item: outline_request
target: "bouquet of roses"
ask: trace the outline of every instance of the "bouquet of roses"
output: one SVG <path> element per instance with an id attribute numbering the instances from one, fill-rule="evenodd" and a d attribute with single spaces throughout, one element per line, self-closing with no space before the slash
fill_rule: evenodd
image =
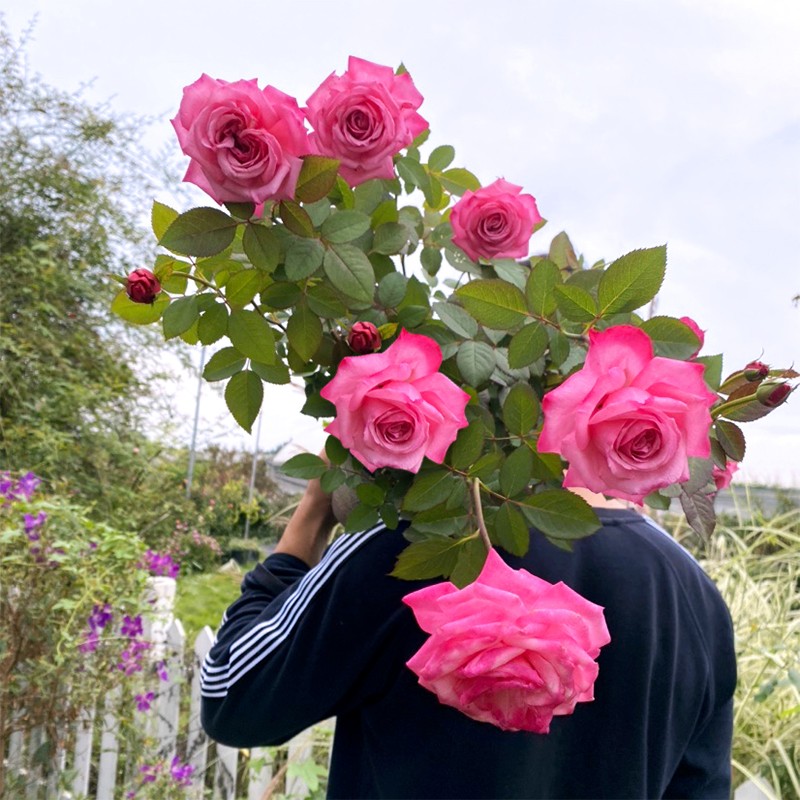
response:
<path id="1" fill-rule="evenodd" d="M 562 549 L 600 528 L 590 505 L 568 489 L 578 487 L 662 509 L 678 496 L 693 528 L 707 534 L 714 528 L 713 494 L 728 482 L 746 447 L 739 423 L 763 417 L 787 399 L 795 373 L 752 362 L 723 379 L 721 355 L 700 355 L 704 333 L 692 319 L 636 314 L 656 297 L 666 272 L 666 247 L 635 250 L 611 262 L 587 265 L 561 232 L 546 246 L 530 239 L 544 223 L 533 197 L 503 178 L 483 187 L 473 173 L 454 164 L 454 148 L 441 144 L 422 156 L 430 130 L 418 110 L 423 100 L 407 72 L 352 58 L 344 75 L 330 74 L 301 108 L 295 99 L 270 86 L 260 89 L 255 80 L 228 83 L 205 75 L 186 89 L 173 125 L 189 164 L 185 179 L 203 189 L 219 205 L 178 212 L 156 201 L 151 222 L 162 251 L 152 268 L 131 272 L 111 308 L 134 324 L 161 323 L 165 338 L 219 346 L 203 371 L 208 381 L 226 381 L 226 403 L 237 423 L 249 431 L 261 408 L 264 382 L 280 384 L 302 377 L 306 394 L 304 413 L 333 421 L 328 425 L 327 460 L 305 453 L 284 464 L 289 475 L 320 479 L 324 490 L 352 497 L 342 521 L 349 532 L 406 519 L 408 544 L 393 573 L 400 578 L 450 578 L 445 595 L 476 580 L 503 579 L 502 563 L 485 557 L 493 545 L 519 555 L 526 553 L 531 525 Z M 595 619 L 593 610 L 529 584 L 513 595 Z M 591 669 L 549 707 L 549 713 L 569 713 L 579 699 L 591 699 Z M 594 659 L 607 638 L 601 614 L 580 649 Z M 545 730 L 549 714 L 534 714 L 504 721 L 503 726 Z M 415 608 L 421 624 L 436 627 L 436 614 Z M 439 588 L 430 603 L 448 603 Z"/>

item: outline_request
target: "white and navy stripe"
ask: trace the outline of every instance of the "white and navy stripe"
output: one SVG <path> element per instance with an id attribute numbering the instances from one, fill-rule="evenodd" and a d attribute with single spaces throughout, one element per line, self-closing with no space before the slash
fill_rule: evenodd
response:
<path id="1" fill-rule="evenodd" d="M 308 572 L 298 583 L 296 589 L 273 618 L 257 624 L 231 645 L 229 652 L 229 659 L 226 663 L 215 664 L 209 652 L 204 661 L 201 672 L 201 693 L 204 698 L 220 698 L 226 696 L 228 689 L 246 673 L 262 662 L 288 638 L 315 596 L 349 557 L 368 541 L 385 530 L 385 526 L 381 524 L 361 533 L 341 536 L 332 544 L 319 564 Z"/>

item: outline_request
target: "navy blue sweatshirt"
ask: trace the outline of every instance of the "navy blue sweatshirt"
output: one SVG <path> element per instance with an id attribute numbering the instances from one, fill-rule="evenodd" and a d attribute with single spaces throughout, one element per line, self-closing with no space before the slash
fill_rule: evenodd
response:
<path id="1" fill-rule="evenodd" d="M 241 597 L 228 610 L 203 669 L 203 725 L 213 739 L 240 747 L 280 744 L 319 720 L 337 716 L 329 784 L 330 798 L 729 798 L 733 692 L 737 676 L 730 614 L 715 587 L 691 556 L 648 519 L 632 512 L 599 509 L 603 528 L 567 553 L 551 545 L 535 530 L 526 557 L 502 556 L 514 568 L 522 567 L 551 582 L 562 581 L 591 601 L 604 607 L 612 642 L 601 650 L 594 702 L 578 704 L 574 715 L 554 718 L 549 735 L 506 732 L 464 716 L 422 688 L 405 664 L 427 637 L 400 598 L 432 581 L 406 582 L 387 576 L 406 543 L 401 532 L 379 528 L 337 539 L 314 569 L 288 554 L 274 554 L 244 578 Z"/>

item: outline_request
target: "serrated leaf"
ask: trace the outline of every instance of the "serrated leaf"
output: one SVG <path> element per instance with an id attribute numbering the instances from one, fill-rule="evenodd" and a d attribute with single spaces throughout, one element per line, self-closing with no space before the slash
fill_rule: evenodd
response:
<path id="1" fill-rule="evenodd" d="M 200 257 L 212 256 L 223 251 L 232 244 L 239 222 L 218 209 L 206 207 L 192 209 L 179 215 L 168 227 L 159 240 L 160 245 L 175 253 Z"/>
<path id="2" fill-rule="evenodd" d="M 231 215 L 242 220 L 249 220 L 253 215 L 255 211 L 255 203 L 251 202 L 226 202 L 224 205 Z"/>
<path id="3" fill-rule="evenodd" d="M 279 206 L 279 214 L 282 221 L 286 228 L 291 232 L 302 237 L 313 237 L 315 234 L 313 223 L 307 212 L 297 203 L 293 201 L 282 201 Z"/>
<path id="4" fill-rule="evenodd" d="M 199 312 L 197 300 L 197 296 L 191 295 L 175 299 L 164 311 L 162 321 L 163 332 L 165 339 L 171 339 L 187 331 L 197 321 Z"/>
<path id="5" fill-rule="evenodd" d="M 391 504 L 384 504 L 379 511 L 380 515 L 383 522 L 389 530 L 395 530 L 399 525 L 399 515 L 395 506 Z"/>
<path id="6" fill-rule="evenodd" d="M 368 506 L 376 508 L 383 503 L 387 492 L 380 486 L 374 483 L 363 483 L 356 487 L 356 494 L 360 502 Z"/>
<path id="7" fill-rule="evenodd" d="M 465 191 L 477 191 L 480 187 L 480 182 L 476 176 L 468 170 L 463 168 L 452 168 L 444 171 L 440 176 L 440 180 L 444 188 L 452 194 L 459 196 L 463 195 Z"/>
<path id="8" fill-rule="evenodd" d="M 323 283 L 310 287 L 306 296 L 307 302 L 310 309 L 319 316 L 326 319 L 331 319 L 344 316 L 347 310 L 343 302 L 329 286 Z"/>
<path id="9" fill-rule="evenodd" d="M 156 322 L 160 319 L 164 311 L 170 304 L 170 297 L 164 292 L 159 293 L 152 304 L 133 303 L 127 295 L 126 290 L 121 290 L 111 303 L 111 311 L 124 320 L 134 324 L 144 325 Z"/>
<path id="10" fill-rule="evenodd" d="M 394 568 L 390 574 L 394 577 L 407 580 L 420 580 L 441 577 L 449 577 L 456 566 L 460 550 L 467 544 L 470 539 L 455 539 L 438 537 L 436 538 L 412 543 L 400 553 Z"/>
<path id="11" fill-rule="evenodd" d="M 459 479 L 447 470 L 437 470 L 432 472 L 421 473 L 416 476 L 409 490 L 403 500 L 403 508 L 408 511 L 421 511 L 446 501 L 454 490 L 454 485 Z"/>
<path id="12" fill-rule="evenodd" d="M 459 588 L 463 588 L 474 581 L 480 573 L 485 563 L 487 555 L 487 550 L 482 540 L 478 538 L 467 537 L 463 545 L 458 552 L 456 564 L 450 575 L 450 581 Z"/>
<path id="13" fill-rule="evenodd" d="M 280 239 L 274 229 L 257 223 L 251 223 L 246 226 L 243 235 L 242 244 L 245 254 L 255 268 L 268 273 L 272 273 L 280 262 L 281 248 Z"/>
<path id="14" fill-rule="evenodd" d="M 745 457 L 746 444 L 744 435 L 740 428 L 733 423 L 719 418 L 715 423 L 715 428 L 718 442 L 728 457 L 735 461 L 740 462 Z"/>
<path id="15" fill-rule="evenodd" d="M 327 276 L 335 288 L 354 300 L 372 304 L 375 286 L 375 277 L 373 267 L 366 255 L 359 249 L 352 245 L 334 245 L 326 251 L 323 262 L 323 267 Z"/>
<path id="16" fill-rule="evenodd" d="M 276 357 L 275 350 L 274 335 L 266 320 L 256 311 L 243 309 L 232 311 L 228 323 L 228 335 L 232 344 L 242 355 L 265 364 L 274 364 Z"/>
<path id="17" fill-rule="evenodd" d="M 518 369 L 529 365 L 541 357 L 547 349 L 549 342 L 546 330 L 541 323 L 537 322 L 523 326 L 512 338 L 508 348 L 508 361 L 511 368 Z"/>
<path id="18" fill-rule="evenodd" d="M 526 383 L 517 383 L 510 389 L 503 403 L 502 410 L 502 418 L 507 430 L 510 434 L 523 437 L 530 434 L 535 427 L 538 419 L 540 405 L 538 397 L 532 387 Z"/>
<path id="19" fill-rule="evenodd" d="M 279 362 L 275 364 L 265 364 L 251 360 L 250 367 L 263 381 L 273 384 L 280 385 L 284 385 L 290 383 L 290 376 L 288 368 L 285 364 Z"/>
<path id="20" fill-rule="evenodd" d="M 437 317 L 451 330 L 460 336 L 467 339 L 471 339 L 478 335 L 478 325 L 468 312 L 453 303 L 445 302 L 438 302 L 433 304 L 432 308 Z"/>
<path id="21" fill-rule="evenodd" d="M 313 479 L 321 477 L 326 471 L 328 467 L 324 460 L 315 454 L 309 453 L 301 453 L 290 458 L 279 467 L 280 471 L 289 476 L 302 479 Z"/>
<path id="22" fill-rule="evenodd" d="M 336 183 L 337 174 L 340 162 L 338 160 L 318 155 L 308 155 L 303 158 L 303 163 L 298 178 L 295 190 L 295 200 L 306 203 L 313 203 L 327 196 Z"/>
<path id="23" fill-rule="evenodd" d="M 420 254 L 420 261 L 423 268 L 428 275 L 436 275 L 440 269 L 443 259 L 442 253 L 439 248 L 424 246 Z"/>
<path id="24" fill-rule="evenodd" d="M 287 245 L 284 268 L 286 276 L 290 281 L 303 280 L 316 272 L 322 264 L 325 253 L 324 247 L 319 240 L 306 238 L 293 238 Z"/>
<path id="25" fill-rule="evenodd" d="M 367 214 L 372 214 L 384 199 L 385 193 L 384 181 L 378 179 L 372 179 L 359 185 L 352 190 L 354 201 L 354 208 Z"/>
<path id="26" fill-rule="evenodd" d="M 696 361 L 703 364 L 705 368 L 704 375 L 704 379 L 708 386 L 714 391 L 719 391 L 720 389 L 722 378 L 723 358 L 722 354 L 713 354 L 715 355 L 701 356 L 696 357 Z"/>
<path id="27" fill-rule="evenodd" d="M 166 231 L 178 216 L 178 212 L 171 207 L 154 200 L 151 212 L 151 226 L 154 234 L 157 240 L 161 239 Z"/>
<path id="28" fill-rule="evenodd" d="M 527 488 L 530 484 L 533 478 L 534 456 L 530 449 L 523 445 L 511 452 L 502 464 L 500 472 L 500 490 L 505 497 L 512 498 Z"/>
<path id="29" fill-rule="evenodd" d="M 345 471 L 336 467 L 334 467 L 327 470 L 320 478 L 320 485 L 323 491 L 330 494 L 343 485 L 347 477 Z"/>
<path id="30" fill-rule="evenodd" d="M 557 306 L 555 294 L 555 287 L 561 284 L 561 274 L 559 268 L 551 261 L 547 259 L 542 259 L 533 266 L 525 288 L 525 295 L 529 311 L 536 316 L 542 318 L 548 317 L 555 311 Z"/>
<path id="31" fill-rule="evenodd" d="M 233 347 L 227 347 L 219 350 L 211 356 L 203 371 L 203 376 L 206 381 L 213 382 L 225 379 L 239 372 L 243 369 L 246 359 L 241 353 Z"/>
<path id="32" fill-rule="evenodd" d="M 374 234 L 373 244 L 372 248 L 374 252 L 380 253 L 386 255 L 391 255 L 400 253 L 408 242 L 408 230 L 405 225 L 395 222 L 385 222 L 377 227 Z"/>
<path id="33" fill-rule="evenodd" d="M 598 286 L 598 299 L 601 316 L 634 311 L 651 301 L 659 291 L 664 278 L 666 267 L 666 245 L 657 247 L 635 250 L 617 259 L 605 270 Z"/>
<path id="34" fill-rule="evenodd" d="M 468 470 L 480 456 L 482 452 L 486 434 L 485 428 L 480 420 L 475 420 L 466 427 L 459 430 L 456 440 L 451 446 L 447 455 L 447 462 L 459 470 Z"/>
<path id="35" fill-rule="evenodd" d="M 507 330 L 524 322 L 527 312 L 525 298 L 520 290 L 504 281 L 496 279 L 477 279 L 459 287 L 455 292 L 466 310 L 480 323 L 490 328 L 501 330 Z"/>
<path id="36" fill-rule="evenodd" d="M 553 366 L 559 367 L 566 361 L 570 354 L 571 347 L 569 339 L 559 330 L 551 328 L 547 330 L 549 340 L 549 346 L 550 360 Z"/>
<path id="37" fill-rule="evenodd" d="M 712 495 L 698 493 L 689 495 L 682 489 L 679 497 L 686 519 L 692 529 L 706 539 L 711 536 L 716 525 L 716 518 Z"/>
<path id="38" fill-rule="evenodd" d="M 253 423 L 257 417 L 263 400 L 263 386 L 260 378 L 253 371 L 245 370 L 232 376 L 228 382 L 225 391 L 225 399 L 227 407 L 238 424 L 250 434 Z"/>
<path id="39" fill-rule="evenodd" d="M 349 456 L 347 449 L 342 445 L 340 440 L 329 434 L 325 443 L 325 452 L 331 464 L 338 465 L 343 465 Z"/>
<path id="40" fill-rule="evenodd" d="M 348 515 L 344 525 L 345 531 L 350 532 L 355 532 L 367 530 L 377 524 L 379 520 L 377 509 L 363 505 L 356 505 Z"/>
<path id="41" fill-rule="evenodd" d="M 413 158 L 407 156 L 403 156 L 396 160 L 396 166 L 399 176 L 407 183 L 419 188 L 424 192 L 429 186 L 429 177 L 423 165 Z"/>
<path id="42" fill-rule="evenodd" d="M 293 306 L 302 298 L 302 293 L 299 287 L 294 283 L 283 281 L 277 281 L 267 286 L 260 294 L 261 303 L 273 309 L 285 309 Z"/>
<path id="43" fill-rule="evenodd" d="M 492 374 L 496 364 L 494 349 L 485 342 L 469 340 L 463 343 L 456 355 L 456 364 L 462 376 L 466 382 L 475 387 L 484 383 Z"/>
<path id="44" fill-rule="evenodd" d="M 213 303 L 200 317 L 198 323 L 197 335 L 200 342 L 205 345 L 210 345 L 217 341 L 225 334 L 227 329 L 228 313 L 226 305 L 223 303 Z"/>
<path id="45" fill-rule="evenodd" d="M 301 303 L 294 311 L 287 324 L 286 334 L 291 346 L 304 362 L 309 361 L 317 350 L 322 340 L 323 332 L 321 321 L 308 307 L 306 303 Z"/>
<path id="46" fill-rule="evenodd" d="M 560 313 L 568 320 L 579 322 L 591 322 L 597 317 L 597 308 L 595 300 L 587 291 L 576 285 L 560 284 L 553 287 L 557 306 Z"/>
<path id="47" fill-rule="evenodd" d="M 432 150 L 428 159 L 428 166 L 431 171 L 440 172 L 446 169 L 452 162 L 455 156 L 455 149 L 449 145 L 441 145 Z"/>
<path id="48" fill-rule="evenodd" d="M 597 516 L 587 502 L 573 493 L 566 490 L 557 489 L 544 491 L 524 500 L 521 510 L 529 523 L 547 535 L 560 539 L 572 539 L 583 538 L 597 531 L 601 526 Z"/>
<path id="49" fill-rule="evenodd" d="M 506 502 L 500 506 L 494 518 L 492 526 L 496 541 L 501 547 L 513 555 L 522 556 L 526 554 L 530 543 L 530 532 L 523 516 L 512 504 Z"/>
<path id="50" fill-rule="evenodd" d="M 255 269 L 245 269 L 232 274 L 224 285 L 225 295 L 229 305 L 234 309 L 242 308 L 251 302 L 270 280 L 265 272 Z"/>
<path id="51" fill-rule="evenodd" d="M 343 244 L 353 241 L 370 229 L 371 220 L 369 216 L 359 210 L 340 210 L 331 214 L 322 225 L 320 232 L 323 238 L 333 244 Z"/>
<path id="52" fill-rule="evenodd" d="M 655 316 L 644 321 L 640 327 L 646 332 L 653 342 L 655 355 L 673 359 L 687 359 L 692 357 L 700 347 L 700 341 L 694 332 L 678 319 L 667 316 Z"/>
<path id="53" fill-rule="evenodd" d="M 379 303 L 385 308 L 396 308 L 403 300 L 405 296 L 407 288 L 407 278 L 398 272 L 390 272 L 379 281 L 377 295 Z"/>

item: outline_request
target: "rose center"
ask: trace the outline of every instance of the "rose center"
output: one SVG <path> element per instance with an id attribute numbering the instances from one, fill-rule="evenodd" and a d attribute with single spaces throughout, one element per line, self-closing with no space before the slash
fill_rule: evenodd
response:
<path id="1" fill-rule="evenodd" d="M 650 458 L 661 449 L 662 443 L 662 436 L 660 431 L 655 427 L 649 427 L 636 433 L 631 438 L 627 439 L 622 442 L 621 450 L 632 460 L 639 461 L 643 461 Z"/>

